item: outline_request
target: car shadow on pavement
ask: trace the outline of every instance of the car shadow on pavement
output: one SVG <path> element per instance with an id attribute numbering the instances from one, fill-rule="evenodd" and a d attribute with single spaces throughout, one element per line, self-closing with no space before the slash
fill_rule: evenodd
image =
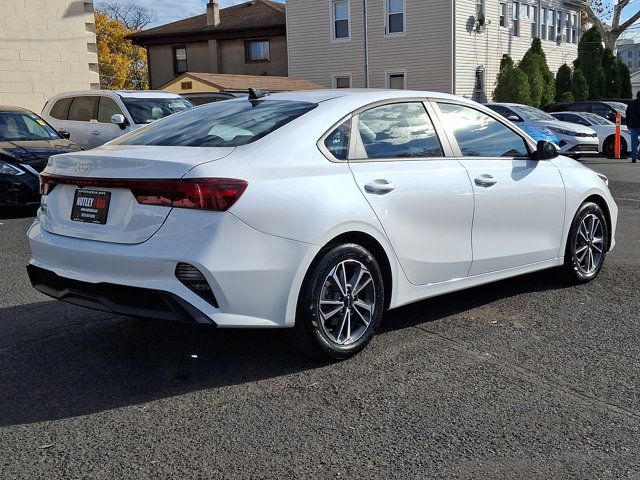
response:
<path id="1" fill-rule="evenodd" d="M 211 389 L 281 376 L 323 367 L 323 363 L 306 358 L 293 349 L 283 331 L 219 330 L 206 326 L 123 318 L 54 301 L 44 302 L 0 309 L 0 427 L 69 418 L 147 402 L 205 389 Z M 385 316 L 381 333 L 434 321 L 513 295 L 561 287 L 553 273 L 545 272 L 431 299 L 389 312 Z"/>

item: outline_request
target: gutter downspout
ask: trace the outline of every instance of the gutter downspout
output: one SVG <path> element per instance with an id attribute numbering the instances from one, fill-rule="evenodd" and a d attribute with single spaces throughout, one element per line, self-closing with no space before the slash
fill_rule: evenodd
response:
<path id="1" fill-rule="evenodd" d="M 367 0 L 363 0 L 364 39 L 364 60 L 365 88 L 369 88 L 369 68 L 368 45 L 368 29 L 367 6 Z"/>

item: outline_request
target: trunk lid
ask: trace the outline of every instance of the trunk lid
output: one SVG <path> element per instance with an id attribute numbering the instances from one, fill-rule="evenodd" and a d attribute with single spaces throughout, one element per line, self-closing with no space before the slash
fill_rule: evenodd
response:
<path id="1" fill-rule="evenodd" d="M 77 180 L 77 185 L 68 183 L 68 179 L 56 185 L 43 199 L 43 207 L 39 217 L 44 229 L 51 233 L 77 238 L 115 243 L 130 244 L 142 243 L 154 235 L 163 224 L 171 210 L 171 206 L 146 205 L 138 203 L 129 187 L 113 187 L 113 180 L 167 180 L 180 179 L 190 170 L 199 165 L 224 158 L 233 152 L 234 148 L 222 148 L 131 146 L 106 146 L 95 150 L 52 156 L 44 174 L 56 177 L 72 177 Z M 97 192 L 107 192 L 108 211 L 105 224 L 83 222 L 72 219 L 74 202 L 86 206 L 86 199 L 76 198 L 76 192 L 81 191 L 81 198 L 88 189 Z M 100 180 L 110 180 L 101 185 Z M 82 184 L 86 181 L 90 186 Z M 73 214 L 77 217 L 78 210 Z"/>

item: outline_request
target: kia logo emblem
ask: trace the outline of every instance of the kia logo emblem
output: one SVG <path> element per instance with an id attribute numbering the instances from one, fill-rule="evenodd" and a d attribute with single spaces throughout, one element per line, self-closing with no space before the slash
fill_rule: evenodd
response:
<path id="1" fill-rule="evenodd" d="M 74 173 L 89 173 L 91 170 L 91 165 L 89 164 L 84 164 L 79 162 L 75 162 L 73 166 Z"/>

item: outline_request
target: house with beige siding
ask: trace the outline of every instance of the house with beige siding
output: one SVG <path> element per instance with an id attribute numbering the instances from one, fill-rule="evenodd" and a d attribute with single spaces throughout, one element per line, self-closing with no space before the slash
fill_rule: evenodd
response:
<path id="1" fill-rule="evenodd" d="M 209 0 L 206 7 L 206 13 L 139 32 L 128 37 L 136 44 L 147 49 L 150 82 L 151 88 L 158 88 L 187 72 L 220 74 L 288 76 L 285 5 L 267 0 L 253 0 L 220 10 L 218 0 Z"/>
<path id="2" fill-rule="evenodd" d="M 398 88 L 446 92 L 485 101 L 491 98 L 502 55 L 508 52 L 516 62 L 521 59 L 535 37 L 541 38 L 550 69 L 555 72 L 564 62 L 569 64 L 577 57 L 577 45 L 580 35 L 580 11 L 584 2 L 579 0 L 322 0 L 287 0 L 287 32 L 290 75 L 335 88 Z"/>
<path id="3" fill-rule="evenodd" d="M 67 91 L 99 88 L 98 64 L 93 5 L 92 0 L 0 0 L 0 105 L 20 106 L 39 112 L 48 98 L 55 94 Z"/>

